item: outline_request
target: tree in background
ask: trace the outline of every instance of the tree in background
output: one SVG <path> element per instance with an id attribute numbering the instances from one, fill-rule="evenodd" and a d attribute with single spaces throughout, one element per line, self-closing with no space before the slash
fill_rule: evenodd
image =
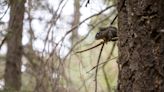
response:
<path id="1" fill-rule="evenodd" d="M 164 90 L 164 30 L 164 11 L 163 13 L 164 7 L 164 1 L 162 0 L 118 0 L 119 3 L 118 8 L 118 29 L 119 45 L 118 43 L 119 51 L 119 60 L 118 64 L 119 64 L 118 88 L 118 92 L 163 92 Z"/>
<path id="2" fill-rule="evenodd" d="M 112 18 L 116 13 L 116 5 L 112 5 L 114 1 L 108 0 L 101 1 L 85 0 L 44 0 L 27 0 L 27 3 L 23 0 L 15 0 L 9 2 L 10 17 L 9 21 L 2 17 L 9 14 L 4 11 L 4 16 L 0 13 L 0 33 L 0 37 L 1 41 L 0 48 L 3 46 L 5 47 L 7 42 L 7 56 L 5 51 L 1 56 L 0 52 L 0 67 L 0 76 L 0 90 L 6 89 L 5 90 L 11 92 L 15 91 L 28 92 L 89 92 L 94 90 L 95 77 L 95 73 L 94 69 L 89 73 L 85 73 L 87 72 L 96 65 L 97 58 L 100 50 L 100 48 L 96 48 L 92 50 L 80 54 L 75 52 L 79 50 L 85 49 L 95 45 L 100 41 L 94 41 L 95 35 L 99 28 L 103 26 L 104 27 L 109 25 L 108 21 L 114 19 Z M 116 84 L 116 77 L 117 73 L 116 64 L 112 64 L 113 62 L 107 63 L 110 59 L 115 57 L 114 61 L 116 60 L 117 53 L 110 49 L 116 48 L 114 44 L 113 48 L 111 48 L 113 43 L 109 43 L 104 49 L 102 57 L 100 62 L 102 63 L 100 66 L 104 64 L 103 69 L 103 74 L 100 67 L 98 75 L 98 79 L 97 83 L 98 91 L 106 91 L 107 89 L 112 91 Z M 5 27 L 9 30 L 7 31 L 1 28 L 1 24 L 8 25 Z M 3 5 L 2 1 L 0 1 L 0 5 L 4 6 Z M 3 0 L 5 4 L 8 0 Z M 3 60 L 2 56 L 6 58 L 6 60 Z M 4 42 L 4 38 L 8 38 Z M 109 76 L 107 72 L 111 73 Z M 5 71 L 3 70 L 6 65 Z M 104 3 L 108 3 L 105 6 Z M 21 38 L 23 33 L 23 39 Z M 69 8 L 72 6 L 71 10 Z M 23 19 L 23 14 L 25 16 Z M 78 34 L 80 32 L 83 34 Z M 2 83 L 5 82 L 5 85 Z M 83 28 L 81 32 L 81 28 Z"/>
<path id="3" fill-rule="evenodd" d="M 73 26 L 71 27 L 78 26 L 80 19 L 80 0 L 74 0 L 74 9 L 73 20 L 71 25 Z M 78 36 L 78 28 L 76 28 L 72 33 L 71 39 L 72 41 L 72 46 L 74 41 L 75 42 L 79 37 Z"/>
<path id="4" fill-rule="evenodd" d="M 6 63 L 5 76 L 4 74 L 5 84 L 5 90 L 10 92 L 12 89 L 12 92 L 16 91 L 17 92 L 20 90 L 21 86 L 21 70 L 22 60 L 21 62 L 22 56 L 22 39 L 23 25 L 23 21 L 24 17 L 25 7 L 24 5 L 26 0 L 11 0 L 9 1 L 10 7 L 10 18 L 9 22 L 8 33 L 6 37 L 7 37 L 7 45 L 8 51 L 7 49 Z"/>

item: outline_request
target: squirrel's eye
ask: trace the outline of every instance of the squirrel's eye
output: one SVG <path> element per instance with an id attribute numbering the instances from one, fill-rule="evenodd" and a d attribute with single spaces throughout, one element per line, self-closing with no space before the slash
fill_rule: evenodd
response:
<path id="1" fill-rule="evenodd" d="M 97 39 L 99 39 L 101 34 L 102 33 L 98 32 L 95 37 Z"/>
<path id="2" fill-rule="evenodd" d="M 100 33 L 98 33 L 97 32 L 96 37 L 100 35 Z"/>

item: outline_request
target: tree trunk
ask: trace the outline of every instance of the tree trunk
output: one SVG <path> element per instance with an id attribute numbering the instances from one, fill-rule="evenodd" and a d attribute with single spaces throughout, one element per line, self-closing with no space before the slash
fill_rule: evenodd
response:
<path id="1" fill-rule="evenodd" d="M 117 91 L 120 92 L 164 92 L 164 10 L 164 0 L 118 0 L 118 13 L 119 11 L 118 18 L 118 34 L 119 40 L 118 44 L 119 50 L 119 57 L 118 64 L 119 68 L 118 85 Z"/>
<path id="2" fill-rule="evenodd" d="M 7 49 L 6 63 L 5 76 L 4 74 L 5 80 L 5 90 L 7 90 L 7 92 L 14 92 L 14 91 L 18 92 L 20 90 L 21 86 L 21 67 L 22 61 L 21 63 L 22 53 L 22 39 L 23 23 L 25 7 L 24 4 L 25 4 L 25 0 L 10 0 L 10 16 L 8 32 L 7 39 L 7 45 L 8 51 Z"/>
<path id="3" fill-rule="evenodd" d="M 74 0 L 74 9 L 73 20 L 71 26 L 72 24 L 72 28 L 77 25 L 79 24 L 80 18 L 80 0 Z M 75 42 L 76 40 L 77 42 L 78 37 L 79 39 L 78 34 L 78 28 L 76 28 L 76 29 L 72 31 L 71 42 L 72 46 Z"/>

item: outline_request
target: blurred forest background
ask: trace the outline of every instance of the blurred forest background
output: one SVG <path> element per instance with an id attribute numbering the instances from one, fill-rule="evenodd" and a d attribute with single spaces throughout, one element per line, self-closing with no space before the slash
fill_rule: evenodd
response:
<path id="1" fill-rule="evenodd" d="M 96 45 L 102 41 L 100 40 L 95 40 L 95 36 L 98 31 L 100 27 L 105 27 L 109 26 L 111 21 L 113 20 L 117 13 L 116 5 L 117 1 L 115 0 L 0 0 L 0 90 L 3 92 L 46 92 L 93 92 L 95 89 L 95 69 L 100 51 L 100 46 L 88 51 L 81 53 L 75 53 L 78 51 L 86 49 Z M 100 62 L 98 74 L 97 76 L 98 92 L 112 92 L 116 89 L 118 72 L 117 65 L 116 60 L 117 62 L 118 51 L 117 47 L 116 42 L 108 42 L 104 47 L 101 57 Z M 113 26 L 117 27 L 117 21 L 115 21 Z"/>

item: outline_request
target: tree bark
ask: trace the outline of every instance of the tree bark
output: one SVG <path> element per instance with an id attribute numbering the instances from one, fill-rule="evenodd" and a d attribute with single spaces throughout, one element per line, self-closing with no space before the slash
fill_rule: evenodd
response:
<path id="1" fill-rule="evenodd" d="M 74 0 L 74 9 L 73 20 L 71 26 L 72 24 L 72 28 L 77 25 L 79 24 L 80 18 L 80 1 L 78 0 Z M 79 39 L 78 34 L 78 28 L 76 28 L 76 29 L 72 31 L 71 42 L 72 46 L 75 42 L 76 40 L 77 42 L 78 37 Z"/>
<path id="2" fill-rule="evenodd" d="M 25 7 L 24 4 L 25 4 L 25 0 L 10 0 L 10 16 L 8 32 L 7 39 L 7 46 L 8 50 L 7 51 L 6 61 L 5 76 L 4 74 L 5 82 L 5 90 L 7 90 L 7 92 L 18 92 L 20 90 L 21 86 L 21 69 L 22 61 L 21 63 L 22 53 L 22 39 L 23 23 Z"/>
<path id="3" fill-rule="evenodd" d="M 119 40 L 118 44 L 119 50 L 119 58 L 118 63 L 119 71 L 118 82 L 118 86 L 117 91 L 120 92 L 164 92 L 164 11 L 163 13 L 164 7 L 164 0 L 124 0 L 118 0 L 118 34 Z"/>

